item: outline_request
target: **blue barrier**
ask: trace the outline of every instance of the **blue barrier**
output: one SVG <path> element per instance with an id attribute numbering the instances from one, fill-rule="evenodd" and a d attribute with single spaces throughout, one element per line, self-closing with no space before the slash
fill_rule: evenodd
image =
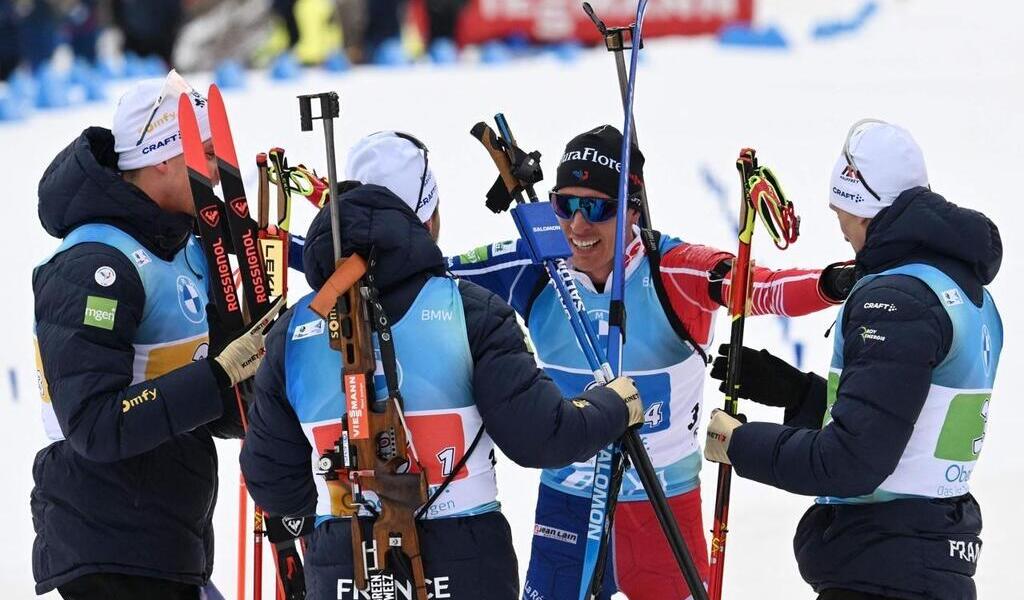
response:
<path id="1" fill-rule="evenodd" d="M 301 68 L 294 56 L 290 53 L 286 52 L 277 56 L 270 64 L 268 73 L 271 79 L 281 81 L 285 81 L 297 79 L 300 75 Z"/>
<path id="2" fill-rule="evenodd" d="M 480 62 L 487 64 L 502 64 L 508 62 L 512 57 L 512 52 L 506 44 L 500 41 L 491 41 L 482 45 L 480 51 Z"/>
<path id="3" fill-rule="evenodd" d="M 245 87 L 245 69 L 237 60 L 224 60 L 215 68 L 214 75 L 214 79 L 219 88 L 224 89 L 240 89 Z"/>
<path id="4" fill-rule="evenodd" d="M 563 62 L 570 63 L 577 61 L 580 57 L 582 53 L 582 46 L 577 42 L 569 42 L 556 43 L 548 47 L 548 51 L 552 53 L 557 59 Z M 641 57 L 645 54 L 641 52 Z"/>
<path id="5" fill-rule="evenodd" d="M 340 49 L 329 54 L 325 60 L 323 66 L 328 72 L 337 73 L 342 73 L 348 71 L 352 66 L 346 54 Z"/>
<path id="6" fill-rule="evenodd" d="M 811 34 L 812 38 L 817 39 L 826 39 L 858 31 L 865 25 L 868 20 L 878 12 L 879 6 L 874 0 L 868 0 L 862 4 L 857 13 L 850 18 L 826 20 L 819 22 L 813 26 Z"/>
<path id="7" fill-rule="evenodd" d="M 732 24 L 724 27 L 718 32 L 717 39 L 720 44 L 726 46 L 782 50 L 787 49 L 789 45 L 784 35 L 776 26 L 756 27 L 745 24 Z"/>
<path id="8" fill-rule="evenodd" d="M 432 63 L 439 65 L 446 65 L 455 64 L 458 59 L 458 49 L 454 41 L 448 38 L 440 38 L 432 42 L 428 50 L 428 55 Z"/>
<path id="9" fill-rule="evenodd" d="M 736 209 L 732 205 L 730 201 L 731 196 L 724 184 L 715 177 L 709 166 L 705 164 L 700 167 L 700 177 L 711 192 L 716 201 L 723 220 L 730 225 L 730 231 L 738 235 L 738 226 Z M 794 360 L 794 366 L 802 369 L 804 354 L 804 343 L 791 335 L 791 323 L 789 317 L 778 316 L 777 321 L 780 327 L 780 332 L 784 342 L 789 344 Z"/>
<path id="10" fill-rule="evenodd" d="M 374 65 L 389 67 L 397 67 L 406 65 L 410 63 L 410 59 L 407 54 L 400 38 L 393 38 L 382 41 L 373 51 L 371 61 Z"/>

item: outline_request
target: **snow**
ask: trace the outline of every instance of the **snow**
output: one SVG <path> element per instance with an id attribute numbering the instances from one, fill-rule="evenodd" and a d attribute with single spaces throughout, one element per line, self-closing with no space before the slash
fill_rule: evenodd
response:
<path id="1" fill-rule="evenodd" d="M 1002 274 L 990 288 L 1002 308 L 1007 340 L 992 407 L 985 451 L 971 486 L 985 513 L 984 546 L 976 579 L 982 598 L 1008 598 L 1019 585 L 1018 540 L 1024 532 L 1017 509 L 1024 469 L 1018 432 L 1024 425 L 1024 406 L 1011 400 L 1011 391 L 1022 384 L 1020 349 L 1013 343 L 1022 327 L 1010 295 L 1022 288 L 1013 278 L 1023 270 L 1012 219 L 1018 210 L 1014 187 L 1024 131 L 1020 110 L 1023 44 L 1016 28 L 1024 9 L 1012 1 L 969 4 L 952 0 L 886 2 L 861 32 L 817 43 L 809 38 L 809 25 L 816 17 L 854 12 L 846 3 L 779 0 L 762 4 L 758 17 L 778 20 L 794 47 L 787 53 L 724 49 L 709 39 L 651 40 L 639 75 L 636 114 L 654 220 L 658 228 L 686 239 L 732 249 L 731 229 L 700 172 L 706 168 L 729 189 L 729 211 L 735 195 L 734 158 L 739 147 L 756 146 L 763 163 L 773 167 L 803 218 L 803 238 L 783 257 L 760 235 L 753 252 L 761 264 L 819 266 L 851 256 L 826 202 L 827 179 L 850 122 L 867 116 L 883 118 L 908 127 L 925 151 L 933 188 L 953 201 L 983 211 L 1002 227 L 1005 255 Z M 606 121 L 621 126 L 621 109 L 611 57 L 595 49 L 570 66 L 549 56 L 498 66 L 417 67 L 399 70 L 367 68 L 337 76 L 311 71 L 292 83 L 271 82 L 251 73 L 247 90 L 225 94 L 242 160 L 275 144 L 287 148 L 290 159 L 324 170 L 323 136 L 299 132 L 296 94 L 334 89 L 340 93 L 339 164 L 343 164 L 346 148 L 362 135 L 385 128 L 412 132 L 430 147 L 430 161 L 441 186 L 442 249 L 449 254 L 515 235 L 511 218 L 491 214 L 481 204 L 495 174 L 487 155 L 467 133 L 474 123 L 504 111 L 523 146 L 541 150 L 549 181 L 562 147 L 571 136 Z M 8 598 L 32 598 L 31 553 L 33 534 L 28 504 L 33 456 L 46 443 L 39 421 L 31 343 L 31 268 L 56 245 L 38 225 L 35 209 L 36 183 L 50 159 L 86 125 L 109 123 L 113 102 L 36 115 L 21 124 L 0 124 L 0 157 L 9 200 L 3 247 L 10 276 L 0 306 L 10 320 L 10 344 L 0 345 L 0 364 L 17 376 L 17 399 L 5 378 L 0 433 L 4 449 L 0 464 L 6 476 L 0 504 L 6 523 L 0 563 L 0 585 Z M 734 484 L 725 589 L 728 598 L 813 598 L 792 560 L 791 534 L 810 501 L 739 479 Z M 215 522 L 219 537 L 214 580 L 229 599 L 234 596 L 238 443 L 221 443 L 221 494 Z M 500 500 L 513 528 L 522 571 L 527 564 L 538 473 L 499 461 Z M 804 342 L 806 369 L 826 369 L 830 346 L 822 334 L 834 319 L 835 310 L 792 321 L 790 336 Z M 748 321 L 747 342 L 793 358 L 776 319 Z M 712 520 L 715 468 L 705 468 L 705 526 Z M 744 409 L 752 419 L 779 419 L 779 413 L 745 403 Z M 296 203 L 294 230 L 303 231 L 313 211 Z M 707 385 L 707 407 L 721 404 L 715 385 Z M 292 277 L 294 298 L 304 291 L 301 279 Z M 720 318 L 718 336 L 727 339 L 728 323 Z M 251 163 L 242 166 L 251 182 L 255 175 Z M 273 579 L 268 561 L 265 580 Z"/>

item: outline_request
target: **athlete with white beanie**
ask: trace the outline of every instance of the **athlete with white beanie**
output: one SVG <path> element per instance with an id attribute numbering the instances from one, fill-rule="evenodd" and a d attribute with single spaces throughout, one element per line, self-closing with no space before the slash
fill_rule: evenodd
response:
<path id="1" fill-rule="evenodd" d="M 204 98 L 173 71 L 163 80 L 139 82 L 120 98 L 111 129 L 91 126 L 55 157 L 39 183 L 39 212 L 42 227 L 60 242 L 33 272 L 35 335 L 44 427 L 51 443 L 36 456 L 31 504 L 36 535 L 33 551 L 33 571 L 39 595 L 55 589 L 63 598 L 78 600 L 195 600 L 219 597 L 209 583 L 213 565 L 213 514 L 218 486 L 217 452 L 212 437 L 242 437 L 241 419 L 232 386 L 252 376 L 262 359 L 265 319 L 248 332 L 223 332 L 207 318 L 209 271 L 193 231 L 195 217 L 177 121 L 179 95 L 188 93 L 197 109 L 204 137 L 210 137 Z M 211 146 L 207 148 L 212 172 L 216 173 Z M 272 320 L 279 303 L 268 314 Z"/>
<path id="2" fill-rule="evenodd" d="M 1002 247 L 998 229 L 984 214 L 954 205 L 931 190 L 922 152 L 906 129 L 874 119 L 856 122 L 849 132 L 831 175 L 829 198 L 843 234 L 856 253 L 857 282 L 837 316 L 833 332 L 833 352 L 826 378 L 800 371 L 762 350 L 743 349 L 740 396 L 786 409 L 783 425 L 754 422 L 746 423 L 716 410 L 708 427 L 707 459 L 732 464 L 738 475 L 797 494 L 818 496 L 799 524 L 793 544 L 801 575 L 824 600 L 973 600 L 977 595 L 973 579 L 981 550 L 981 509 L 969 485 L 986 437 L 990 403 L 1003 340 L 1003 325 L 988 286 L 1001 265 Z M 725 379 L 725 357 L 718 357 L 711 377 Z"/>

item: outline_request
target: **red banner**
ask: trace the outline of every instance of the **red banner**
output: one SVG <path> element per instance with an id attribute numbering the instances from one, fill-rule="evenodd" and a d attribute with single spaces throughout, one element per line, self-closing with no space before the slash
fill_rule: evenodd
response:
<path id="1" fill-rule="evenodd" d="M 475 44 L 516 35 L 525 37 L 531 41 L 543 43 L 569 41 L 596 43 L 601 41 L 601 36 L 582 8 L 582 0 L 470 0 L 460 16 L 457 32 L 457 40 L 460 45 Z M 754 0 L 650 0 L 644 24 L 644 37 L 676 35 L 694 35 L 716 33 L 724 24 L 751 21 Z M 589 0 L 598 16 L 610 27 L 630 25 L 635 17 L 637 0 Z"/>

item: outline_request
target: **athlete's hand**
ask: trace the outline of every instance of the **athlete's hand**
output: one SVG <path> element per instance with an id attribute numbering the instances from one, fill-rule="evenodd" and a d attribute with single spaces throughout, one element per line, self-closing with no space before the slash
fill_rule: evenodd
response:
<path id="1" fill-rule="evenodd" d="M 733 431 L 744 423 L 721 409 L 714 409 L 711 414 L 711 420 L 708 426 L 704 455 L 707 460 L 725 464 L 732 464 L 727 454 Z"/>
<path id="2" fill-rule="evenodd" d="M 642 424 L 644 420 L 643 413 L 643 405 L 638 391 L 632 379 L 627 377 L 618 377 L 609 382 L 606 387 L 616 393 L 625 403 L 629 414 L 627 427 L 631 427 Z"/>
<path id="3" fill-rule="evenodd" d="M 249 326 L 249 328 L 229 342 L 220 353 L 212 358 L 230 381 L 230 387 L 250 378 L 254 375 L 265 354 L 265 337 L 277 317 L 284 308 L 284 299 L 279 297 L 271 306 L 267 313 Z"/>
<path id="4" fill-rule="evenodd" d="M 806 394 L 810 379 L 810 375 L 797 369 L 763 349 L 758 351 L 743 346 L 741 357 L 742 368 L 740 377 L 739 398 L 749 399 L 764 405 L 791 408 L 801 403 Z M 715 358 L 710 376 L 723 382 L 718 389 L 724 393 L 728 393 L 726 383 L 730 345 L 722 344 L 718 350 L 719 355 Z"/>
<path id="5" fill-rule="evenodd" d="M 844 302 L 855 284 L 857 280 L 854 261 L 831 263 L 820 274 L 818 285 L 820 293 L 829 301 L 838 304 Z"/>

